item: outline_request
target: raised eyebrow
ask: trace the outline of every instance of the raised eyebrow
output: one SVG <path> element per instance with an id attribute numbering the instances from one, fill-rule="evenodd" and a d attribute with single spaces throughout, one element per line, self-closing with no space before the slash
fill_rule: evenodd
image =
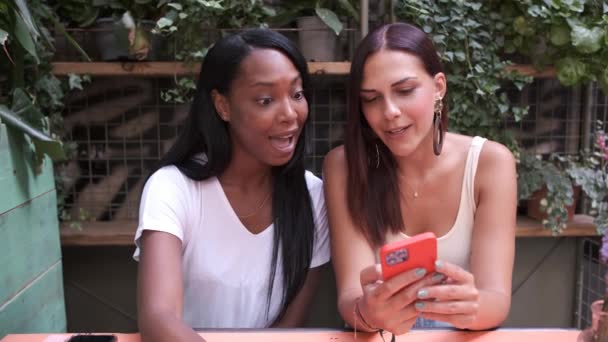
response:
<path id="1" fill-rule="evenodd" d="M 277 82 L 265 81 L 261 81 L 251 84 L 251 87 L 262 86 L 267 87 L 271 87 L 275 85 L 276 83 Z M 294 84 L 295 83 L 302 78 L 300 75 L 298 75 L 291 80 L 290 84 Z"/>
<path id="2" fill-rule="evenodd" d="M 411 76 L 407 76 L 409 77 L 405 77 L 391 84 L 391 87 L 393 87 L 401 84 L 413 79 L 417 79 L 417 77 Z M 360 92 L 376 92 L 376 90 L 374 89 L 360 89 Z"/>

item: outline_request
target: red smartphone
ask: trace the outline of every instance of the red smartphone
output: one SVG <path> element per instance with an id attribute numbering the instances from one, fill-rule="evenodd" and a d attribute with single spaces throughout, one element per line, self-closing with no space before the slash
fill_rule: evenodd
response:
<path id="1" fill-rule="evenodd" d="M 425 268 L 428 275 L 435 270 L 435 263 L 437 256 L 437 240 L 435 234 L 431 232 L 427 232 L 413 236 L 405 240 L 398 241 L 384 245 L 380 251 L 381 265 L 382 273 L 384 280 L 390 279 L 402 272 L 418 268 Z"/>

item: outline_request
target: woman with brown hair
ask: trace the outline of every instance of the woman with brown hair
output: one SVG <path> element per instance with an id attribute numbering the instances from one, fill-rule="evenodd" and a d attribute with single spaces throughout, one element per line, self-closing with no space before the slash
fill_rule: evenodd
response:
<path id="1" fill-rule="evenodd" d="M 350 98 L 344 146 L 337 147 L 327 155 L 324 165 L 324 183 L 332 239 L 332 258 L 336 274 L 339 311 L 347 323 L 359 330 L 370 331 L 383 330 L 402 335 L 413 327 L 448 326 L 475 330 L 497 327 L 506 317 L 510 308 L 516 212 L 516 174 L 513 154 L 503 145 L 478 137 L 472 137 L 446 132 L 448 122 L 446 77 L 434 46 L 425 33 L 415 26 L 400 23 L 382 26 L 371 33 L 359 44 L 352 63 L 350 78 Z M 383 244 L 418 234 L 432 231 L 438 238 L 438 257 L 435 274 L 427 274 L 423 268 L 408 271 L 383 282 L 378 260 L 378 250 Z"/>

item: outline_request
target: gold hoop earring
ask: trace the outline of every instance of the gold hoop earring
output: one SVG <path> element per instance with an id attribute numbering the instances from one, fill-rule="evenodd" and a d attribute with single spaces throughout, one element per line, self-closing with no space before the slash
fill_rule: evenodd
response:
<path id="1" fill-rule="evenodd" d="M 378 169 L 379 167 L 380 160 L 378 144 L 376 142 L 375 146 L 376 152 L 376 164 L 375 168 Z"/>

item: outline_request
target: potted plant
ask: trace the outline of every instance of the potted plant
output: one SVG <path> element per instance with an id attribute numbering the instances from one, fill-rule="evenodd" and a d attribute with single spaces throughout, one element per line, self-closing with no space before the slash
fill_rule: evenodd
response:
<path id="1" fill-rule="evenodd" d="M 302 0 L 298 1 L 288 1 L 274 21 L 275 25 L 284 25 L 296 18 L 296 23 L 299 30 L 299 46 L 306 59 L 312 61 L 332 61 L 336 60 L 336 37 L 343 31 L 344 25 L 339 17 L 351 18 L 359 22 L 359 13 L 357 9 L 357 2 L 349 0 L 328 1 L 322 0 Z"/>
<path id="2" fill-rule="evenodd" d="M 105 61 L 116 60 L 159 60 L 162 41 L 160 37 L 151 35 L 150 31 L 154 28 L 156 21 L 161 15 L 163 8 L 162 3 L 157 0 L 95 0 L 94 4 L 98 9 L 99 18 L 95 20 L 95 29 L 97 48 L 100 54 L 101 59 Z"/>
<path id="3" fill-rule="evenodd" d="M 598 233 L 603 234 L 608 227 L 608 149 L 607 142 L 608 138 L 603 128 L 603 123 L 598 120 L 593 139 L 593 145 L 591 149 L 583 152 L 571 165 L 568 169 L 568 173 L 575 183 L 581 187 L 584 193 L 590 199 L 589 210 L 589 214 L 594 216 L 594 222 L 596 225 Z"/>
<path id="4" fill-rule="evenodd" d="M 562 158 L 554 155 L 550 156 L 547 160 L 543 160 L 541 156 L 533 155 L 526 153 L 521 153 L 518 157 L 517 167 L 518 177 L 518 199 L 526 201 L 529 216 L 542 221 L 544 227 L 551 230 L 555 236 L 567 227 L 567 222 L 573 218 L 578 190 L 574 188 L 571 179 L 566 170 L 566 165 Z"/>
<path id="5" fill-rule="evenodd" d="M 164 15 L 157 21 L 153 32 L 171 39 L 175 45 L 170 49 L 175 52 L 174 59 L 190 64 L 202 61 L 210 45 L 226 30 L 243 29 L 249 27 L 256 27 L 267 26 L 268 21 L 276 14 L 275 10 L 267 5 L 261 0 L 251 0 L 247 1 L 235 0 L 227 0 L 223 1 L 197 1 L 178 3 L 167 3 Z M 184 77 L 175 80 L 175 87 L 161 93 L 162 100 L 169 103 L 186 103 L 190 101 L 195 87 L 194 77 Z"/>
<path id="6" fill-rule="evenodd" d="M 562 1 L 540 2 L 520 0 L 515 0 L 501 3 L 500 15 L 513 18 L 512 23 L 506 32 L 505 49 L 506 53 L 519 53 L 529 57 L 532 63 L 540 68 L 549 65 L 555 65 L 558 79 L 563 85 L 571 86 L 592 81 L 597 81 L 604 91 L 608 91 L 608 68 L 605 62 L 608 58 L 608 42 L 605 29 L 608 22 L 606 18 L 606 3 L 601 1 Z"/>

